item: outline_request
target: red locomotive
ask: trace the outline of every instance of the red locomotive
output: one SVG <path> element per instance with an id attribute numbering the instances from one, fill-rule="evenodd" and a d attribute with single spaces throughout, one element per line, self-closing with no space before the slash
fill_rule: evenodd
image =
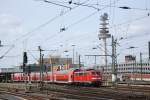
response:
<path id="1" fill-rule="evenodd" d="M 55 83 L 60 83 L 75 84 L 88 84 L 92 85 L 97 86 L 101 85 L 102 80 L 102 76 L 100 72 L 101 71 L 99 71 L 92 69 L 83 70 L 75 69 L 70 69 L 68 70 L 57 71 L 49 72 L 44 72 L 43 74 L 43 78 L 42 78 L 44 82 Z M 39 82 L 40 80 L 40 73 L 38 72 L 32 72 L 27 76 L 29 77 L 26 77 L 22 74 L 24 73 L 15 73 L 11 75 L 11 79 L 14 81 L 21 81 L 30 80 L 32 82 Z"/>

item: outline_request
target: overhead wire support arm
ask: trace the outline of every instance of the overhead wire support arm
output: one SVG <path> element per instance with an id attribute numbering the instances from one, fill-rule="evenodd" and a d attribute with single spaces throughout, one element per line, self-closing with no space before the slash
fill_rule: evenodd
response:
<path id="1" fill-rule="evenodd" d="M 87 56 L 113 56 L 111 55 L 84 55 Z"/>

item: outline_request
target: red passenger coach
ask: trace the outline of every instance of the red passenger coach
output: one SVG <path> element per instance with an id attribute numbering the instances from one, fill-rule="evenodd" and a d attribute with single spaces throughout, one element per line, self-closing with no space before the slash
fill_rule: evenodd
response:
<path id="1" fill-rule="evenodd" d="M 59 83 L 74 84 L 89 84 L 97 86 L 101 85 L 102 77 L 101 73 L 98 71 L 93 69 L 85 70 L 74 69 L 71 69 L 67 70 L 56 71 L 50 72 L 44 72 L 43 75 L 43 79 L 41 79 L 45 82 L 52 83 Z M 11 79 L 14 81 L 23 81 L 28 80 L 32 82 L 39 82 L 40 80 L 40 72 L 31 72 L 28 77 L 29 78 L 24 78 L 26 77 L 22 74 L 24 73 L 16 73 L 12 75 Z"/>
<path id="2" fill-rule="evenodd" d="M 62 71 L 58 71 L 54 72 L 53 76 L 54 74 L 53 78 L 54 76 L 54 82 L 57 83 L 72 83 L 73 82 L 72 78 L 73 74 L 73 70 L 64 70 Z"/>

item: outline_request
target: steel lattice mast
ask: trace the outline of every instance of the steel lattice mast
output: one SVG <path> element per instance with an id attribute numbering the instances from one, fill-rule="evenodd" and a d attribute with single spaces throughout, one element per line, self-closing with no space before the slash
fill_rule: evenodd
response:
<path id="1" fill-rule="evenodd" d="M 109 33 L 108 26 L 107 28 L 108 22 L 108 15 L 109 14 L 105 13 L 100 17 L 101 24 L 100 25 L 100 30 L 98 36 L 99 40 L 103 40 L 103 44 L 104 50 L 103 54 L 105 55 L 104 58 L 104 62 L 106 70 L 107 73 L 107 38 L 110 38 L 111 36 Z"/>

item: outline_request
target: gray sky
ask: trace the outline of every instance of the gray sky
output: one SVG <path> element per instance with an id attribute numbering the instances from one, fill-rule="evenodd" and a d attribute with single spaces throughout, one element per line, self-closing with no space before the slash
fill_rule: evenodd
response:
<path id="1" fill-rule="evenodd" d="M 0 59 L 0 66 L 5 67 L 11 67 L 16 65 L 20 65 L 22 62 L 22 52 L 25 50 L 29 50 L 28 57 L 30 63 L 36 62 L 35 58 L 39 57 L 39 51 L 30 51 L 32 50 L 36 50 L 39 45 L 44 49 L 49 50 L 57 50 L 55 51 L 48 51 L 43 52 L 46 58 L 50 54 L 54 55 L 58 54 L 62 56 L 69 55 L 69 57 L 72 57 L 72 44 L 75 44 L 75 51 L 82 56 L 83 61 L 87 64 L 94 64 L 93 58 L 84 57 L 85 54 L 100 54 L 100 49 L 92 50 L 92 48 L 97 46 L 101 41 L 98 40 L 98 36 L 100 24 L 100 17 L 105 11 L 109 16 L 109 20 L 110 34 L 114 35 L 118 39 L 121 37 L 128 38 L 119 41 L 120 45 L 117 49 L 120 54 L 119 59 L 123 62 L 123 56 L 130 53 L 137 54 L 139 55 L 139 51 L 146 52 L 146 57 L 147 55 L 148 49 L 147 45 L 150 40 L 150 16 L 147 14 L 150 13 L 150 0 L 72 0 L 73 3 L 83 3 L 88 6 L 81 6 L 76 7 L 76 5 L 72 4 L 64 3 L 70 0 L 48 0 L 68 7 L 74 8 L 71 10 L 65 7 L 60 6 L 44 2 L 41 0 L 0 0 L 0 39 L 2 42 L 3 47 L 0 48 L 1 54 L 0 52 L 1 57 L 10 49 L 10 50 L 3 59 Z M 117 8 L 121 6 L 127 6 L 133 9 L 127 9 L 129 10 Z M 134 46 L 139 48 L 132 50 L 125 49 L 130 46 Z M 60 32 L 60 28 L 67 27 L 66 31 Z M 64 49 L 69 51 L 67 54 L 63 53 Z M 111 43 L 109 38 L 108 45 L 112 44 Z M 110 53 L 112 49 L 108 46 Z M 94 8 L 102 9 L 99 11 Z M 11 50 L 10 48 L 14 45 L 15 45 Z M 97 62 L 101 60 L 99 58 Z"/>

